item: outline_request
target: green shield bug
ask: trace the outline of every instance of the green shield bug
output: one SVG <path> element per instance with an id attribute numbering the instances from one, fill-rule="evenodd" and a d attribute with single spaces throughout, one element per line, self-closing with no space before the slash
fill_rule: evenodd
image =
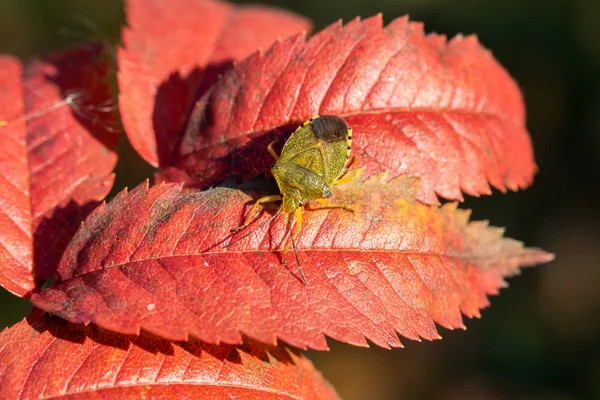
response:
<path id="1" fill-rule="evenodd" d="M 301 267 L 294 240 L 300 232 L 302 224 L 302 205 L 315 200 L 322 204 L 322 208 L 340 208 L 353 212 L 350 208 L 342 204 L 329 204 L 325 199 L 332 196 L 331 187 L 335 184 L 351 181 L 353 176 L 342 176 L 350 155 L 352 139 L 352 131 L 341 117 L 330 115 L 316 115 L 299 126 L 287 140 L 279 157 L 273 149 L 275 141 L 268 145 L 268 151 L 276 160 L 271 168 L 271 172 L 277 183 L 280 193 L 262 197 L 254 203 L 243 224 L 234 230 L 234 233 L 248 226 L 254 218 L 261 204 L 271 202 L 282 201 L 282 204 L 276 213 L 264 223 L 272 222 L 282 211 L 290 215 L 288 228 L 296 261 L 301 278 L 305 284 L 306 279 Z M 225 248 L 246 237 L 261 226 L 230 243 Z M 285 255 L 283 261 L 285 265 Z"/>

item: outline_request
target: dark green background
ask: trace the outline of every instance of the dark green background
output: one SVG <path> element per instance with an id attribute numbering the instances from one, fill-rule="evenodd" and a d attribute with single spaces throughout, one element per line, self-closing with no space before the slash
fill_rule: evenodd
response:
<path id="1" fill-rule="evenodd" d="M 482 320 L 465 321 L 469 330 L 452 332 L 440 329 L 444 340 L 432 343 L 407 342 L 404 350 L 362 349 L 335 343 L 329 353 L 310 352 L 311 358 L 345 399 L 591 399 L 600 397 L 600 213 L 598 205 L 600 187 L 600 1 L 594 0 L 488 0 L 396 0 L 340 1 L 311 0 L 299 2 L 271 1 L 265 3 L 293 10 L 311 18 L 319 29 L 339 18 L 346 21 L 358 15 L 365 17 L 382 11 L 386 22 L 408 13 L 412 19 L 425 22 L 426 30 L 449 35 L 475 33 L 519 82 L 525 96 L 528 112 L 528 122 L 540 170 L 534 185 L 526 191 L 467 200 L 465 207 L 474 208 L 474 219 L 491 219 L 492 224 L 507 227 L 507 235 L 556 253 L 558 259 L 549 265 L 524 271 L 523 276 L 509 280 L 512 287 L 492 299 L 492 307 L 484 311 Z M 124 18 L 121 1 L 41 0 L 0 0 L 0 52 L 15 53 L 25 59 L 64 47 L 76 40 L 106 37 L 116 44 Z M 122 140 L 115 190 L 134 186 L 152 172 L 131 150 L 126 141 Z M 0 289 L 0 327 L 10 326 L 28 313 L 30 305 Z M 91 24 L 77 22 L 80 15 Z"/>

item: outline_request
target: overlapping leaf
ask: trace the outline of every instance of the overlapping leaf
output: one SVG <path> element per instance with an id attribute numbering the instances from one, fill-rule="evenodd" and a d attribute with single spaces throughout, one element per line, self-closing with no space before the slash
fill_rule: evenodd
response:
<path id="1" fill-rule="evenodd" d="M 382 19 L 380 15 L 363 21 L 355 20 L 344 26 L 340 23 L 333 24 L 307 41 L 302 34 L 273 45 L 268 51 L 255 53 L 228 71 L 195 108 L 183 141 L 176 166 L 163 172 L 165 179 L 181 180 L 182 170 L 201 186 L 210 186 L 231 176 L 247 177 L 265 170 L 273 162 L 264 147 L 275 137 L 282 138 L 299 123 L 318 113 L 342 115 L 354 130 L 354 152 L 369 174 L 389 169 L 391 177 L 403 174 L 422 178 L 416 197 L 427 204 L 437 204 L 437 194 L 448 199 L 462 199 L 462 191 L 471 195 L 490 194 L 490 185 L 502 190 L 524 187 L 531 183 L 536 168 L 530 141 L 525 125 L 523 102 L 517 85 L 487 50 L 480 45 L 475 37 L 457 37 L 448 42 L 440 35 L 424 35 L 422 25 L 401 17 L 382 28 Z"/>
<path id="2" fill-rule="evenodd" d="M 244 398 L 261 399 L 336 399 L 337 395 L 306 358 L 286 348 L 267 346 L 249 342 L 242 346 L 212 345 L 196 341 L 189 343 L 174 343 L 146 334 L 136 337 L 119 335 L 93 327 L 74 326 L 56 318 L 42 317 L 34 310 L 35 315 L 0 333 L 0 397 L 5 399 L 67 397 L 71 399 L 89 399 L 93 394 L 100 398 L 155 398 L 218 399 Z"/>
<path id="3" fill-rule="evenodd" d="M 127 4 L 127 20 L 130 27 L 123 30 L 124 47 L 118 50 L 119 69 L 120 105 L 124 127 L 133 146 L 144 159 L 154 166 L 163 165 L 170 160 L 172 151 L 178 140 L 193 102 L 232 62 L 243 58 L 262 46 L 268 46 L 279 37 L 286 37 L 310 28 L 311 22 L 290 13 L 269 8 L 254 6 L 235 6 L 224 2 L 212 0 L 177 0 L 173 1 L 147 0 L 129 0 Z"/>
<path id="4" fill-rule="evenodd" d="M 47 279 L 55 270 L 64 249 L 84 218 L 110 190 L 113 180 L 111 173 L 116 161 L 115 147 L 117 136 L 114 130 L 115 115 L 106 80 L 109 67 L 103 56 L 101 47 L 92 45 L 35 62 L 23 68 L 18 60 L 7 56 L 0 59 L 0 79 L 3 89 L 0 94 L 0 131 L 3 141 L 0 151 L 0 285 L 19 296 L 26 296 L 37 288 L 37 282 Z"/>
<path id="5" fill-rule="evenodd" d="M 256 180 L 240 188 L 218 188 L 202 192 L 181 193 L 180 185 L 163 184 L 149 188 L 145 184 L 128 193 L 123 192 L 107 205 L 98 208 L 82 226 L 67 250 L 58 271 L 56 286 L 33 296 L 34 303 L 41 308 L 77 323 L 92 323 L 123 333 L 135 334 L 141 328 L 172 340 L 186 340 L 188 334 L 210 343 L 241 343 L 243 334 L 269 344 L 281 339 L 295 346 L 322 349 L 327 347 L 324 335 L 356 345 L 366 345 L 365 337 L 381 347 L 402 346 L 396 333 L 414 340 L 439 338 L 434 322 L 448 328 L 462 327 L 461 312 L 469 316 L 479 316 L 479 309 L 487 304 L 486 294 L 495 293 L 504 285 L 503 277 L 517 273 L 518 267 L 548 261 L 553 256 L 540 250 L 524 248 L 520 242 L 502 237 L 502 230 L 483 223 L 468 223 L 468 213 L 449 203 L 441 208 L 422 205 L 415 200 L 416 180 L 402 177 L 386 183 L 386 174 L 335 187 L 336 200 L 355 208 L 354 215 L 340 209 L 305 212 L 303 231 L 297 242 L 299 256 L 308 282 L 307 286 L 299 279 L 292 254 L 287 254 L 287 266 L 283 265 L 280 250 L 285 240 L 287 222 L 283 216 L 225 250 L 222 245 L 230 241 L 230 229 L 240 225 L 245 202 L 275 188 L 258 187 L 264 180 Z"/>

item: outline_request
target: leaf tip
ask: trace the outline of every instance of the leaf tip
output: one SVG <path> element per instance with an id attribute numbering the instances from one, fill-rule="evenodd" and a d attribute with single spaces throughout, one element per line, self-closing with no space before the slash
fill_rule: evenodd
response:
<path id="1" fill-rule="evenodd" d="M 477 34 L 470 34 L 468 35 L 457 35 L 461 41 L 462 41 L 470 46 L 474 47 L 478 47 L 480 46 L 480 42 L 478 37 Z M 489 52 L 489 50 L 482 47 L 485 51 Z"/>
<path id="2" fill-rule="evenodd" d="M 555 260 L 556 256 L 554 253 L 548 252 L 539 248 L 529 248 L 530 260 L 523 261 L 523 266 L 535 266 L 533 265 L 548 263 Z"/>

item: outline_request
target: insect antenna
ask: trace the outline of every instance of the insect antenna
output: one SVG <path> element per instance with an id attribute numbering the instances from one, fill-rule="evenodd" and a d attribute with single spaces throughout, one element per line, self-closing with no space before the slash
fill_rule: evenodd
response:
<path id="1" fill-rule="evenodd" d="M 307 281 L 303 271 L 301 267 L 296 247 L 293 232 L 294 231 L 290 232 L 291 240 L 292 245 L 299 272 L 304 283 L 305 284 L 307 284 Z"/>
<path id="2" fill-rule="evenodd" d="M 224 246 L 223 248 L 226 248 L 242 240 L 247 237 L 266 224 L 272 222 L 281 212 L 283 207 L 281 206 L 280 206 L 275 214 L 274 214 L 268 219 L 260 224 L 249 232 L 246 233 L 240 237 Z"/>

